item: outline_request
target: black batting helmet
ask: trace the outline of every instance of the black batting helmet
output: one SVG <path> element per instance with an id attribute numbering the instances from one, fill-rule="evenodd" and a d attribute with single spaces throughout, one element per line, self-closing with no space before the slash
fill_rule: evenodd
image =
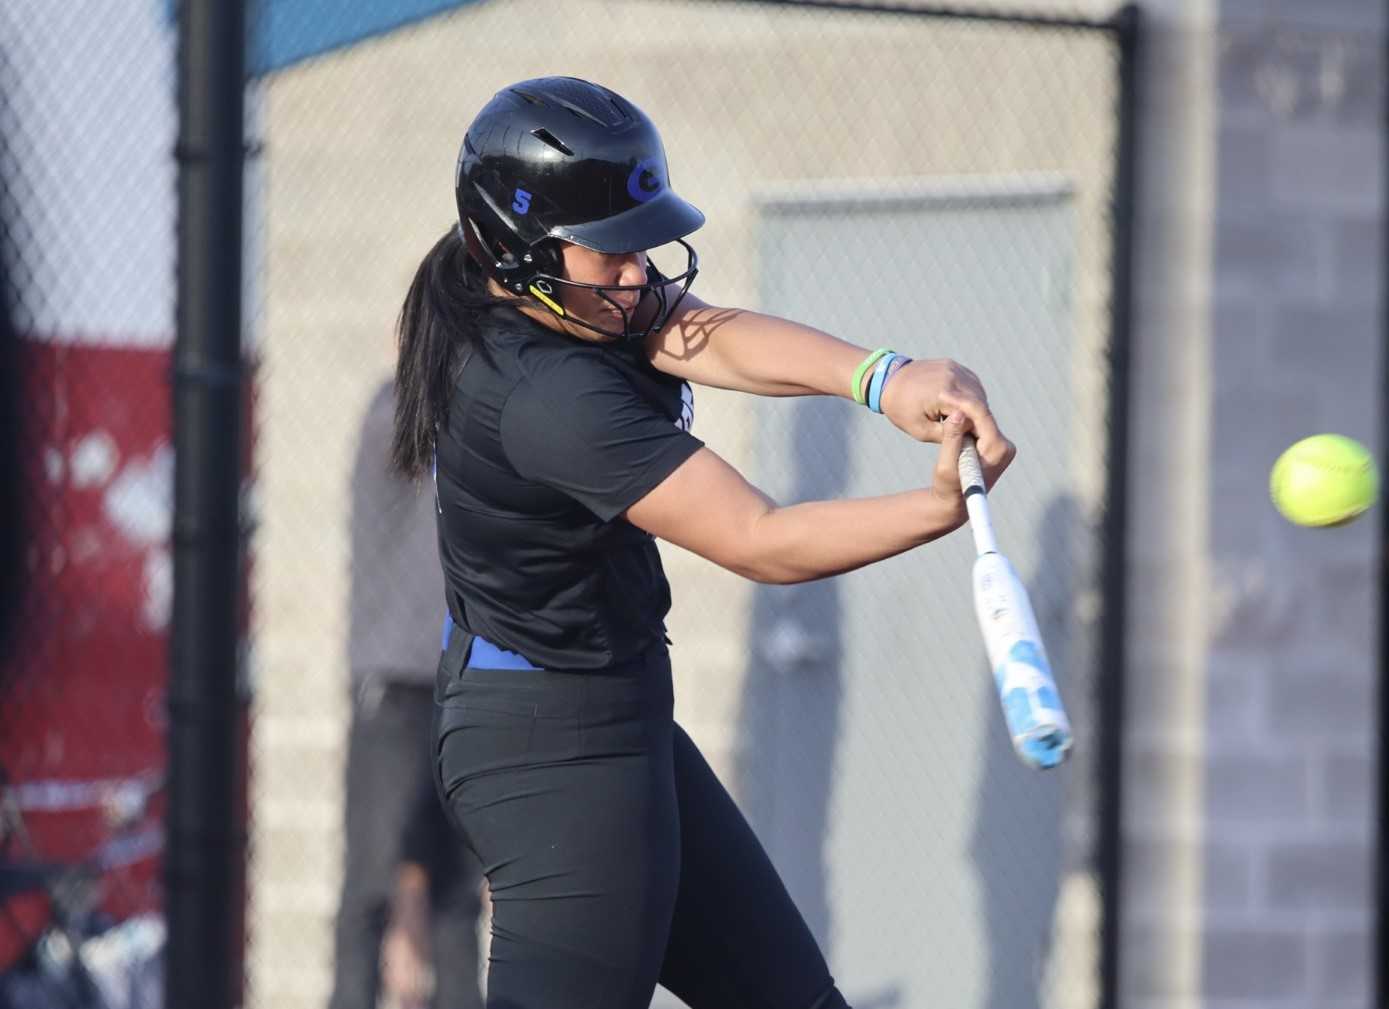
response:
<path id="1" fill-rule="evenodd" d="M 623 313 L 623 333 L 613 333 L 570 316 L 573 322 L 609 336 L 638 339 L 665 323 L 697 273 L 697 255 L 684 238 L 704 224 L 704 215 L 670 188 L 664 147 L 653 123 L 639 108 L 609 89 L 571 77 L 544 77 L 520 82 L 500 90 L 469 125 L 457 161 L 455 187 L 460 223 L 470 254 L 488 274 L 511 293 L 531 295 L 565 318 L 562 291 L 566 288 L 590 288 Z M 688 256 L 684 271 L 668 277 L 651 267 L 647 284 L 608 288 L 563 279 L 558 241 L 566 241 L 600 252 L 617 254 L 644 251 L 678 241 Z M 632 330 L 633 315 L 604 293 L 616 290 L 639 290 L 641 299 L 656 298 L 656 315 L 639 333 Z"/>

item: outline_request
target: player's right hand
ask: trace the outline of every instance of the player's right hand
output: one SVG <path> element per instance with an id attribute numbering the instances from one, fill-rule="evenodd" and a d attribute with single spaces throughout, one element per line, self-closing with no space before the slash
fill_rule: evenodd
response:
<path id="1" fill-rule="evenodd" d="M 932 495 L 937 498 L 943 511 L 953 521 L 953 529 L 962 526 L 968 519 L 959 472 L 959 458 L 963 445 L 966 417 L 961 411 L 954 411 L 941 422 L 942 432 L 940 447 L 929 490 Z"/>

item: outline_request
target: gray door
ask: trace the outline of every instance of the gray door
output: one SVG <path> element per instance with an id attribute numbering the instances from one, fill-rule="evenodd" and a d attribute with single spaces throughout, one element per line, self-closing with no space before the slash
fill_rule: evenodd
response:
<path id="1" fill-rule="evenodd" d="M 1048 775 L 1026 769 L 1013 756 L 1002 725 L 970 599 L 972 547 L 966 532 L 863 571 L 814 585 L 757 588 L 739 733 L 738 790 L 745 808 L 828 955 L 832 969 L 855 1008 L 937 1005 L 1021 1009 L 1047 1004 L 1042 991 L 1070 990 L 1070 1007 L 1086 986 L 1058 980 L 1054 923 L 1063 876 L 1085 873 L 1088 797 L 1083 794 L 1089 627 L 1081 604 L 1092 590 L 1096 536 L 1075 489 L 1092 466 L 1076 427 L 1101 423 L 1100 404 L 1083 402 L 1073 377 L 1087 366 L 1071 308 L 1075 229 L 1072 193 L 1059 179 L 925 182 L 874 192 L 827 189 L 770 195 L 759 205 L 763 308 L 872 347 L 886 346 L 918 358 L 953 357 L 980 373 L 999 421 L 1020 448 L 1019 459 L 992 497 L 999 540 L 1031 588 L 1053 663 L 1079 732 L 1076 762 Z M 780 502 L 891 492 L 927 484 L 936 449 L 912 441 L 889 422 L 841 399 L 760 400 L 757 410 L 759 448 L 748 476 Z"/>

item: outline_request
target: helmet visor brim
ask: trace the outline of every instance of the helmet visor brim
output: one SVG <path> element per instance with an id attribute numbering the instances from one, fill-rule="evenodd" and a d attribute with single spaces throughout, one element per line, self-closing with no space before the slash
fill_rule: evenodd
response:
<path id="1" fill-rule="evenodd" d="M 650 250 L 685 237 L 703 225 L 705 218 L 702 212 L 667 188 L 652 200 L 608 218 L 569 226 L 558 226 L 551 229 L 550 236 L 602 253 L 621 254 Z"/>

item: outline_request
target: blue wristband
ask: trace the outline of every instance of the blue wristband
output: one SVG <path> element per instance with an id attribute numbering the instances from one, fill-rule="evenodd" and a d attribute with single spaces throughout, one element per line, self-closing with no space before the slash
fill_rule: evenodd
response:
<path id="1" fill-rule="evenodd" d="M 865 403 L 872 412 L 881 414 L 880 401 L 881 393 L 889 367 L 899 356 L 894 353 L 889 353 L 879 360 L 876 366 L 871 379 Z"/>
<path id="2" fill-rule="evenodd" d="M 904 366 L 911 363 L 912 359 L 904 355 L 894 355 L 894 359 L 884 371 L 881 382 L 877 384 L 876 396 L 873 402 L 877 408 L 875 412 L 881 413 L 881 397 L 890 378 L 898 372 Z"/>

